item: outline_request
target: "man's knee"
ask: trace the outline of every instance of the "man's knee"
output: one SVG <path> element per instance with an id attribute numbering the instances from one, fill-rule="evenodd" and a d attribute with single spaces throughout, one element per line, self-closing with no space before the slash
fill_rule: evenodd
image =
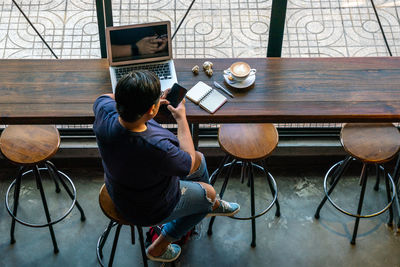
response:
<path id="1" fill-rule="evenodd" d="M 198 166 L 199 168 L 200 166 L 202 161 L 203 155 L 201 152 L 197 151 L 195 151 L 195 159 L 196 163 Z"/>
<path id="2" fill-rule="evenodd" d="M 201 153 L 201 152 L 196 150 L 195 153 L 196 153 L 196 157 L 198 157 L 201 161 L 202 156 L 203 158 L 203 153 Z"/>
<path id="3" fill-rule="evenodd" d="M 195 151 L 195 155 L 194 160 L 193 169 L 191 171 L 189 175 L 190 175 L 198 171 L 201 167 L 202 158 L 203 154 L 201 152 L 197 151 Z"/>
<path id="4" fill-rule="evenodd" d="M 214 203 L 216 198 L 216 193 L 214 187 L 206 183 L 200 182 L 198 182 L 204 189 L 206 192 L 207 197 L 210 201 L 210 202 Z"/>

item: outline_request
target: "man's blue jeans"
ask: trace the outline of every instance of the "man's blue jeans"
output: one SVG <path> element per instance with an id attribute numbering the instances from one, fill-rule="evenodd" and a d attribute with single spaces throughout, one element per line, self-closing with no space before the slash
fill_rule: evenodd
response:
<path id="1" fill-rule="evenodd" d="M 193 173 L 180 181 L 181 198 L 170 215 L 159 224 L 165 223 L 162 230 L 162 235 L 169 241 L 173 242 L 178 240 L 198 223 L 212 210 L 213 202 L 207 198 L 206 191 L 198 182 L 209 183 L 209 175 L 204 157 L 203 155 L 200 167 Z"/>

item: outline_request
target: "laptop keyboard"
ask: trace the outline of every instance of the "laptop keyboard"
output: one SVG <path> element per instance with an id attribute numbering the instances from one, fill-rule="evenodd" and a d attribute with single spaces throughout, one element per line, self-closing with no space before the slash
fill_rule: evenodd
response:
<path id="1" fill-rule="evenodd" d="M 134 66 L 116 68 L 115 70 L 116 72 L 116 76 L 117 80 L 118 80 L 125 75 L 130 72 L 134 70 L 148 70 L 154 72 L 159 78 L 161 80 L 171 79 L 172 78 L 169 66 L 169 63 L 165 63 L 161 64 L 153 64 Z"/>

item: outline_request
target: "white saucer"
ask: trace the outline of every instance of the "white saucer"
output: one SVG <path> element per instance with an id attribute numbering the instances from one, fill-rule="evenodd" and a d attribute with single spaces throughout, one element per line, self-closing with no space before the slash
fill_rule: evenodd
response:
<path id="1" fill-rule="evenodd" d="M 225 81 L 229 86 L 240 89 L 249 87 L 250 86 L 255 82 L 256 75 L 254 74 L 247 77 L 248 78 L 240 82 L 233 82 L 228 79 L 229 74 L 223 74 Z"/>

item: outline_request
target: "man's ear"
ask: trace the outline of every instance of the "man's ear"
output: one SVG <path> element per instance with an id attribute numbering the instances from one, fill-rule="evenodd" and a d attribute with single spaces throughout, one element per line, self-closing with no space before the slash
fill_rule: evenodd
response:
<path id="1" fill-rule="evenodd" d="M 152 116 L 155 114 L 156 110 L 156 106 L 157 105 L 153 104 L 146 113 Z"/>

